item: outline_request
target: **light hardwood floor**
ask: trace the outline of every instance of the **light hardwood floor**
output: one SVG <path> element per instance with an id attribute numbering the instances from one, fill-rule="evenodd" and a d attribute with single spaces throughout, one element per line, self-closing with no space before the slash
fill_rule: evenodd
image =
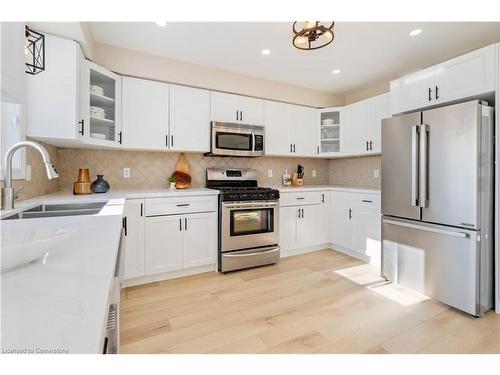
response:
<path id="1" fill-rule="evenodd" d="M 386 282 L 379 277 L 378 272 L 373 266 L 332 250 L 321 251 L 282 259 L 278 265 L 263 267 L 227 274 L 207 273 L 125 289 L 121 310 L 121 353 L 384 353 L 500 353 L 500 316 L 491 311 L 479 320 L 408 290 Z"/>

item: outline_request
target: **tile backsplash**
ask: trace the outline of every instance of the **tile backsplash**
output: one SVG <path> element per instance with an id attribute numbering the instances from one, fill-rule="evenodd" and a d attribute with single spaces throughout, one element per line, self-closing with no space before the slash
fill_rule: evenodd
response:
<path id="1" fill-rule="evenodd" d="M 71 190 L 74 182 L 77 178 L 79 168 L 90 168 L 92 181 L 97 174 L 103 174 L 105 179 L 110 183 L 112 189 L 157 188 L 167 188 L 167 178 L 175 169 L 179 153 L 111 150 L 100 150 L 60 148 L 57 168 L 60 173 L 59 184 L 60 190 Z M 281 177 L 285 169 L 291 172 L 295 171 L 299 163 L 305 166 L 305 184 L 329 184 L 329 161 L 324 159 L 304 158 L 268 157 L 246 158 L 222 157 L 210 157 L 197 153 L 187 153 L 186 155 L 191 169 L 192 187 L 204 187 L 206 178 L 206 168 L 253 168 L 259 170 L 259 184 L 263 186 L 281 185 Z M 123 168 L 130 168 L 130 178 L 123 178 Z M 312 169 L 316 169 L 316 177 L 312 177 Z M 268 170 L 272 170 L 272 177 L 268 177 Z"/>
<path id="2" fill-rule="evenodd" d="M 366 156 L 364 157 L 357 157 L 347 158 L 331 159 L 329 162 L 329 183 L 333 185 L 364 187 L 381 189 L 381 156 Z M 379 178 L 374 177 L 374 169 L 379 169 Z"/>

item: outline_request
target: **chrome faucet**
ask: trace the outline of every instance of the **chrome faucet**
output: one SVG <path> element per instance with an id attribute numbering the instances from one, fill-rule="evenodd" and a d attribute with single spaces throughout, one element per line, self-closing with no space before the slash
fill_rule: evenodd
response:
<path id="1" fill-rule="evenodd" d="M 50 159 L 50 156 L 47 150 L 40 144 L 29 141 L 23 141 L 14 144 L 5 152 L 3 167 L 4 171 L 4 186 L 2 189 L 2 209 L 14 209 L 14 190 L 12 186 L 12 159 L 15 152 L 20 148 L 29 146 L 39 151 L 42 157 L 48 178 L 53 179 L 59 177 Z"/>

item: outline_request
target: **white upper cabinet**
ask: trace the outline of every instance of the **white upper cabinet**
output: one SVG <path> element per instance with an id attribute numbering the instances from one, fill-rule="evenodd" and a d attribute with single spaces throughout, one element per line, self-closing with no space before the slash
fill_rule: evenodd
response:
<path id="1" fill-rule="evenodd" d="M 479 95 L 495 91 L 496 45 L 491 45 L 480 49 L 431 67 L 395 80 L 391 82 L 391 113 L 396 114 L 406 112 Z"/>
<path id="2" fill-rule="evenodd" d="M 324 156 L 338 156 L 341 152 L 341 139 L 340 135 L 342 128 L 342 123 L 344 120 L 344 114 L 343 112 L 344 108 L 331 108 L 327 109 L 322 109 L 318 110 L 317 120 L 318 122 L 317 141 L 318 145 L 317 148 L 317 154 Z"/>
<path id="3" fill-rule="evenodd" d="M 494 44 L 448 61 L 438 65 L 435 70 L 435 89 L 434 96 L 437 102 L 447 102 L 476 95 L 483 93 L 495 91 L 495 73 L 496 49 Z"/>
<path id="4" fill-rule="evenodd" d="M 124 148 L 134 149 L 167 150 L 169 112 L 169 85 L 165 83 L 128 77 L 123 77 L 123 85 L 122 89 L 123 105 L 122 138 L 122 144 Z"/>
<path id="5" fill-rule="evenodd" d="M 238 95 L 218 92 L 211 92 L 211 117 L 213 121 L 233 123 L 239 123 L 253 125 L 263 125 L 263 106 L 264 101 L 261 99 L 252 98 Z"/>
<path id="6" fill-rule="evenodd" d="M 170 85 L 170 141 L 169 148 L 178 151 L 205 152 L 210 152 L 210 91 L 177 85 Z"/>
<path id="7" fill-rule="evenodd" d="M 1 51 L 0 55 L 1 59 L 1 107 L 0 112 L 1 118 L 0 122 L 1 126 L 0 145 L 1 152 L 0 159 L 0 163 L 3 163 L 3 158 L 7 149 L 14 144 L 20 141 L 24 141 L 26 133 L 26 82 L 24 46 L 25 36 L 25 27 L 24 23 L 18 22 L 3 22 L 0 24 L 1 32 Z M 14 154 L 12 162 L 12 177 L 15 179 L 25 179 L 26 153 L 24 147 Z M 0 171 L 0 176 L 4 175 Z"/>
<path id="8" fill-rule="evenodd" d="M 316 131 L 315 127 L 316 119 L 316 110 L 312 108 L 265 100 L 264 105 L 265 139 L 265 151 L 266 155 L 288 156 L 312 156 L 316 154 Z"/>
<path id="9" fill-rule="evenodd" d="M 293 152 L 294 156 L 312 156 L 317 154 L 316 148 L 317 144 L 316 133 L 316 109 L 294 105 L 290 105 L 290 117 L 291 121 L 290 123 L 291 139 L 293 143 Z"/>
<path id="10" fill-rule="evenodd" d="M 390 116 L 390 112 L 389 93 L 380 95 L 345 106 L 339 112 L 340 119 L 339 125 L 335 125 L 336 120 L 336 116 L 332 116 L 335 121 L 328 121 L 320 120 L 319 128 L 321 133 L 319 140 L 320 144 L 320 155 L 335 156 L 364 155 L 377 154 L 381 152 L 381 120 Z M 330 110 L 319 110 L 319 118 L 324 117 L 325 113 L 330 115 L 336 112 Z M 324 150 L 328 152 L 322 152 Z"/>
<path id="11" fill-rule="evenodd" d="M 78 43 L 68 39 L 46 34 L 45 39 L 45 53 L 46 59 L 45 70 L 35 75 L 27 75 L 27 132 L 29 136 L 44 139 L 60 140 L 62 142 L 83 141 L 84 127 L 85 123 L 83 107 L 85 102 L 85 96 L 79 91 L 85 80 L 85 61 Z"/>
<path id="12" fill-rule="evenodd" d="M 29 136 L 41 139 L 49 143 L 61 146 L 76 146 L 86 144 L 108 147 L 121 147 L 121 77 L 98 65 L 86 60 L 78 44 L 74 41 L 47 34 L 45 34 L 45 53 L 46 59 L 45 70 L 38 74 L 27 76 L 28 126 L 27 130 Z"/>
<path id="13" fill-rule="evenodd" d="M 290 156 L 293 150 L 292 145 L 290 129 L 290 113 L 288 104 L 266 100 L 264 103 L 265 140 L 265 155 L 283 155 Z"/>

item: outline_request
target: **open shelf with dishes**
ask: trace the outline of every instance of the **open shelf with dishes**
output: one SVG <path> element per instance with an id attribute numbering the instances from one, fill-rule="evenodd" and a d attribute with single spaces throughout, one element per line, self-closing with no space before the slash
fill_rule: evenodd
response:
<path id="1" fill-rule="evenodd" d="M 119 130 L 117 122 L 117 114 L 119 114 L 119 109 L 117 109 L 118 99 L 120 92 L 120 77 L 90 62 L 88 62 L 88 77 L 89 129 L 89 135 L 92 140 L 120 143 Z"/>
<path id="2" fill-rule="evenodd" d="M 327 109 L 320 111 L 319 122 L 319 147 L 318 152 L 321 154 L 340 153 L 340 136 L 341 118 L 341 114 L 340 109 L 333 108 L 335 109 Z"/>

